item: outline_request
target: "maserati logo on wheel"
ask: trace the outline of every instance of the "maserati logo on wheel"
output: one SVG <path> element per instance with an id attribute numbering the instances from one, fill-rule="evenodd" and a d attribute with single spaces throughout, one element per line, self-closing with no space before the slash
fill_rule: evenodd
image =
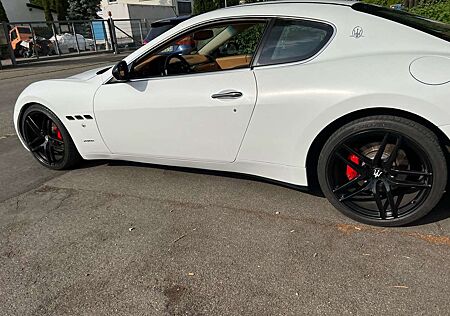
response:
<path id="1" fill-rule="evenodd" d="M 358 38 L 362 37 L 364 32 L 362 27 L 358 26 L 357 26 L 352 30 L 352 34 L 351 37 Z"/>
<path id="2" fill-rule="evenodd" d="M 380 169 L 375 169 L 373 174 L 375 178 L 379 178 L 383 173 L 384 172 Z"/>

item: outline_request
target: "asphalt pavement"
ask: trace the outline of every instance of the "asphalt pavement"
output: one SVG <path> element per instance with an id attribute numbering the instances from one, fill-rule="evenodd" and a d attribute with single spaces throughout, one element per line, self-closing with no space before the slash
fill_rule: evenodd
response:
<path id="1" fill-rule="evenodd" d="M 75 170 L 67 172 L 50 171 L 40 166 L 20 145 L 11 121 L 14 102 L 22 89 L 32 82 L 52 78 L 61 78 L 114 62 L 122 56 L 105 55 L 92 58 L 72 60 L 0 70 L 0 315 L 360 315 L 450 315 L 450 193 L 446 195 L 436 210 L 420 222 L 408 227 L 383 229 L 359 224 L 339 214 L 324 198 L 250 177 L 222 173 L 121 162 L 87 162 Z"/>

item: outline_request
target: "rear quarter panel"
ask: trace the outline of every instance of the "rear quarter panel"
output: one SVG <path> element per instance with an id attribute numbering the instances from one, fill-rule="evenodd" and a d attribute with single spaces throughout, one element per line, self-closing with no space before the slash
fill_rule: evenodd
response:
<path id="1" fill-rule="evenodd" d="M 421 83 L 413 78 L 409 72 L 409 64 L 418 57 L 431 55 L 450 56 L 450 47 L 449 43 L 397 23 L 348 9 L 343 11 L 339 8 L 335 12 L 319 13 L 307 17 L 329 22 L 335 26 L 336 33 L 334 38 L 323 52 L 310 61 L 283 65 L 258 67 L 254 69 L 258 85 L 258 96 L 257 105 L 237 160 L 266 162 L 290 166 L 305 167 L 308 150 L 317 135 L 328 125 L 338 118 L 357 110 L 373 108 L 393 108 L 411 112 L 424 118 L 437 126 L 450 125 L 450 84 L 432 86 Z M 360 26 L 364 31 L 363 36 L 359 38 L 352 37 L 352 29 Z"/>

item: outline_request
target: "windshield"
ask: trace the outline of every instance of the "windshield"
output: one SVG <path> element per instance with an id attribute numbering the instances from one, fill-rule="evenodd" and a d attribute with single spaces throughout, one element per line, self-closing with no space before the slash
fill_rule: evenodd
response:
<path id="1" fill-rule="evenodd" d="M 432 35 L 450 42 L 450 24 L 448 24 L 428 19 L 424 17 L 419 16 L 410 14 L 399 10 L 395 10 L 386 8 L 379 6 L 372 5 L 361 3 L 356 3 L 351 7 L 355 10 L 384 18 L 416 29 Z"/>
<path id="2" fill-rule="evenodd" d="M 31 34 L 31 32 L 30 28 L 24 27 L 17 27 L 17 28 L 19 32 L 19 33 L 26 34 Z"/>
<path id="3" fill-rule="evenodd" d="M 164 25 L 157 27 L 155 27 L 151 28 L 148 34 L 145 39 L 145 43 L 147 43 L 149 42 L 163 33 L 169 30 L 175 26 L 176 25 L 170 24 L 166 25 Z"/>

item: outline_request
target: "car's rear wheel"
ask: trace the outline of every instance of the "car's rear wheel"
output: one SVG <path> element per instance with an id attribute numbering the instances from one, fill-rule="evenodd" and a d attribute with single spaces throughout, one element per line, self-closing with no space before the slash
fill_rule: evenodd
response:
<path id="1" fill-rule="evenodd" d="M 44 107 L 36 104 L 26 109 L 22 116 L 20 124 L 22 137 L 28 148 L 39 163 L 51 169 L 59 170 L 71 168 L 80 162 L 81 158 L 68 132 L 60 120 L 51 111 Z"/>
<path id="2" fill-rule="evenodd" d="M 427 128 L 411 120 L 392 116 L 372 116 L 351 122 L 339 129 L 328 139 L 321 152 L 318 164 L 318 178 L 323 193 L 338 210 L 355 220 L 369 224 L 383 226 L 396 226 L 408 224 L 424 216 L 434 208 L 444 193 L 447 180 L 447 165 L 445 157 L 436 135 Z"/>

